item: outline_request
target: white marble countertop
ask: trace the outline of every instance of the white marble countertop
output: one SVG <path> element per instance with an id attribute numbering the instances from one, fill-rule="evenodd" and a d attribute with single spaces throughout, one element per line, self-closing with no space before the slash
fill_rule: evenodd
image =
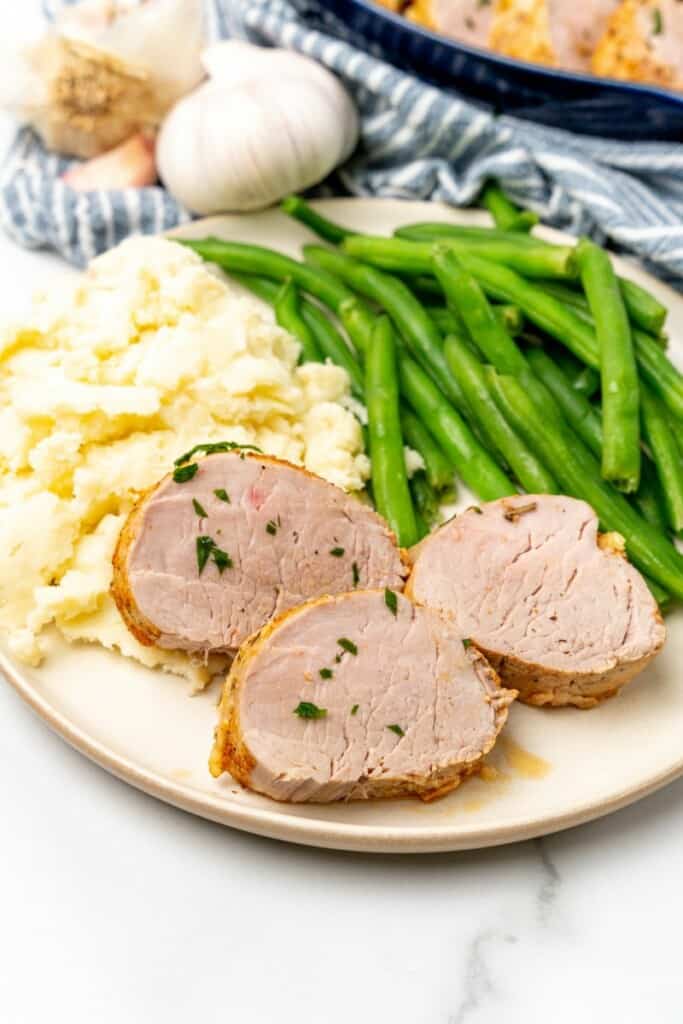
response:
<path id="1" fill-rule="evenodd" d="M 146 797 L 98 769 L 52 734 L 4 683 L 0 682 L 0 1019 L 8 1024 L 157 1024 L 224 1024 L 343 1024 L 387 1021 L 393 1024 L 571 1024 L 582 1022 L 679 1024 L 683 1018 L 683 983 L 679 937 L 683 903 L 683 781 L 610 818 L 540 841 L 467 854 L 393 858 L 324 852 L 258 839 L 196 819 Z M 59 265 L 51 256 L 22 252 L 0 237 L 0 309 L 16 309 Z M 28 2 L 16 6 L 16 18 L 27 16 Z"/>

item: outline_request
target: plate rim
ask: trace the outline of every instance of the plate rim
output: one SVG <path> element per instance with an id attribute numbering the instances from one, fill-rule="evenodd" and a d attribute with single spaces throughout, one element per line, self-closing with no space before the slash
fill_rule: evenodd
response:
<path id="1" fill-rule="evenodd" d="M 598 804 L 585 802 L 560 814 L 544 817 L 542 821 L 531 818 L 493 828 L 460 824 L 426 827 L 374 826 L 286 816 L 266 808 L 237 807 L 223 797 L 197 791 L 194 787 L 172 780 L 157 772 L 144 768 L 93 737 L 58 710 L 21 673 L 10 658 L 0 651 L 0 670 L 18 694 L 47 726 L 81 754 L 120 780 L 152 797 L 193 815 L 252 834 L 302 845 L 353 852 L 402 854 L 456 852 L 494 847 L 556 833 L 611 814 L 657 791 L 683 775 L 683 756 L 671 766 L 645 782 L 628 787 Z"/>
<path id="2" fill-rule="evenodd" d="M 252 834 L 313 847 L 365 853 L 423 853 L 456 852 L 494 847 L 559 832 L 611 814 L 657 791 L 683 775 L 683 749 L 678 759 L 641 782 L 634 783 L 599 801 L 584 800 L 557 814 L 547 814 L 541 819 L 528 816 L 496 827 L 459 823 L 436 826 L 386 826 L 338 822 L 319 818 L 290 816 L 269 808 L 241 806 L 219 794 L 211 794 L 142 766 L 91 735 L 50 702 L 10 656 L 0 649 L 0 671 L 20 697 L 47 725 L 73 748 L 115 777 L 154 798 L 196 816 Z M 335 206 L 407 202 L 396 198 L 356 197 L 338 197 L 313 201 L 324 210 Z M 481 211 L 461 209 L 440 203 L 411 200 L 412 204 L 473 220 L 481 219 Z M 223 219 L 226 214 L 188 222 L 166 234 L 177 235 Z M 552 240 L 575 240 L 567 233 L 544 227 L 538 232 Z M 627 272 L 641 266 L 620 255 L 614 262 Z M 673 290 L 641 268 L 661 291 Z M 259 216 L 257 212 L 240 215 L 246 217 Z"/>

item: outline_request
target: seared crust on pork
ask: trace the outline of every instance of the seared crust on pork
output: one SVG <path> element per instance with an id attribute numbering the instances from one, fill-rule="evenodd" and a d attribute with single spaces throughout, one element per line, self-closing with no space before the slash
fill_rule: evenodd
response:
<path id="1" fill-rule="evenodd" d="M 523 496 L 499 500 L 462 514 L 425 539 L 411 553 L 414 565 L 405 591 L 409 598 L 447 613 L 495 667 L 505 684 L 517 689 L 523 702 L 534 705 L 592 707 L 614 694 L 648 665 L 664 644 L 665 628 L 657 605 L 641 575 L 625 558 L 622 539 L 612 534 L 599 537 L 596 514 L 585 503 L 561 496 Z"/>
<path id="2" fill-rule="evenodd" d="M 143 495 L 124 525 L 113 558 L 112 594 L 127 626 L 142 644 L 199 652 L 231 652 L 272 617 L 313 597 L 357 588 L 386 586 L 402 591 L 407 570 L 390 528 L 370 507 L 313 474 L 284 461 L 252 452 L 228 451 L 199 458 L 197 473 L 185 482 L 175 482 L 171 473 Z M 205 563 L 199 567 L 198 541 L 208 544 Z"/>
<path id="3" fill-rule="evenodd" d="M 225 684 L 209 769 L 216 778 L 226 771 L 244 785 L 280 801 L 330 802 L 416 794 L 427 801 L 450 791 L 481 766 L 482 759 L 493 746 L 516 693 L 501 688 L 499 678 L 479 652 L 465 644 L 453 624 L 433 610 L 417 607 L 398 594 L 394 614 L 383 591 L 366 591 L 314 600 L 268 624 L 241 648 Z M 300 702 L 325 713 L 316 718 L 299 717 Z"/>

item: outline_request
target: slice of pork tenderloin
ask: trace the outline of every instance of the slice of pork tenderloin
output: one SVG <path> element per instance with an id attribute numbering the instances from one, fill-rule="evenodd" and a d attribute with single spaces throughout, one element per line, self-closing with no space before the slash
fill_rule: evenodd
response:
<path id="1" fill-rule="evenodd" d="M 271 623 L 242 648 L 226 681 L 209 769 L 215 777 L 226 771 L 246 786 L 279 801 L 325 802 L 416 794 L 428 800 L 447 793 L 480 767 L 483 756 L 493 747 L 516 693 L 501 688 L 499 678 L 479 652 L 464 643 L 457 626 L 432 609 L 421 608 L 392 591 L 365 591 L 311 601 Z"/>
<path id="2" fill-rule="evenodd" d="M 127 627 L 144 644 L 193 652 L 232 652 L 269 619 L 314 597 L 365 587 L 391 587 L 402 591 L 407 570 L 389 527 L 372 509 L 330 483 L 290 464 L 261 454 L 232 451 L 211 454 L 197 461 L 195 473 L 181 483 L 168 476 L 143 496 L 124 525 L 115 554 L 112 593 Z"/>
<path id="3" fill-rule="evenodd" d="M 592 707 L 615 693 L 648 665 L 664 644 L 665 630 L 657 605 L 641 575 L 624 557 L 619 535 L 598 535 L 598 518 L 587 503 L 562 496 L 529 496 L 523 495 L 474 508 L 450 521 L 412 550 L 413 569 L 405 591 L 416 601 L 451 615 L 458 628 L 487 656 L 506 684 L 520 691 L 520 700 L 533 705 Z"/>

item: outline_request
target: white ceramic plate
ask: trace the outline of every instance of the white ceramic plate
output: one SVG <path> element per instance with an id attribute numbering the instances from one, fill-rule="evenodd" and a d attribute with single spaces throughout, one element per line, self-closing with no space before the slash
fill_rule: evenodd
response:
<path id="1" fill-rule="evenodd" d="M 544 711 L 521 706 L 513 707 L 508 726 L 493 755 L 486 779 L 472 779 L 447 798 L 427 806 L 415 799 L 324 806 L 280 805 L 240 788 L 227 777 L 214 781 L 206 770 L 215 716 L 216 686 L 197 698 L 188 696 L 185 682 L 141 667 L 121 657 L 87 646 L 70 647 L 54 637 L 53 651 L 39 670 L 27 669 L 0 652 L 0 667 L 25 700 L 66 740 L 104 768 L 155 797 L 212 820 L 266 836 L 318 846 L 368 851 L 405 852 L 471 849 L 534 837 L 584 822 L 635 801 L 683 774 L 683 612 L 668 617 L 669 638 L 663 655 L 618 697 L 591 711 Z M 429 204 L 374 200 L 330 200 L 319 204 L 320 210 L 359 230 L 388 234 L 401 223 L 442 218 L 465 223 L 487 223 L 484 214 L 449 210 Z M 221 217 L 185 226 L 178 234 L 197 237 L 209 234 L 269 245 L 296 255 L 309 233 L 276 211 L 256 215 Z M 620 260 L 621 272 L 649 286 L 670 307 L 671 354 L 683 363 L 683 298 L 630 264 Z M 472 500 L 461 491 L 463 508 Z M 562 239 L 563 235 L 547 231 L 548 238 Z"/>

